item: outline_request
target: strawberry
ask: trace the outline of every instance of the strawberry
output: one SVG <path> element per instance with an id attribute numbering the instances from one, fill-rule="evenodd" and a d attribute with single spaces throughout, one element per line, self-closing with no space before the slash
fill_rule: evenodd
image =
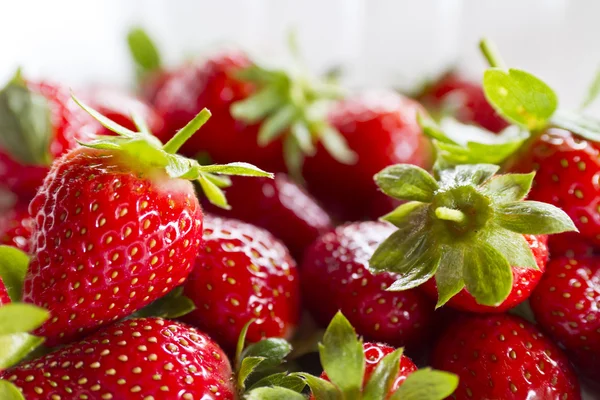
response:
<path id="1" fill-rule="evenodd" d="M 534 326 L 518 317 L 498 313 L 498 315 L 474 316 L 458 319 L 445 333 L 435 346 L 432 357 L 432 364 L 435 368 L 454 373 L 459 376 L 459 384 L 453 398 L 457 400 L 468 399 L 567 399 L 574 400 L 581 399 L 578 381 L 564 353 Z"/>
<path id="2" fill-rule="evenodd" d="M 532 310 L 539 325 L 562 347 L 566 349 L 568 353 L 572 355 L 571 360 L 580 366 L 582 372 L 597 381 L 600 377 L 600 311 L 597 305 L 600 300 L 600 259 L 596 257 L 580 257 L 575 258 L 561 257 L 553 259 L 548 265 L 547 270 L 531 298 L 530 303 Z"/>
<path id="3" fill-rule="evenodd" d="M 0 129 L 3 133 L 0 137 L 0 185 L 20 196 L 22 200 L 28 202 L 42 183 L 52 161 L 77 145 L 77 140 L 83 140 L 93 137 L 98 131 L 100 125 L 76 105 L 71 98 L 67 88 L 48 82 L 25 81 L 18 72 L 0 93 Z"/>
<path id="4" fill-rule="evenodd" d="M 453 299 L 455 306 L 474 311 L 491 311 L 490 307 L 497 307 L 496 311 L 503 310 L 524 300 L 539 279 L 547 253 L 543 238 L 526 235 L 543 235 L 575 230 L 574 224 L 563 211 L 549 204 L 523 200 L 529 191 L 535 174 L 508 174 L 494 176 L 500 166 L 488 164 L 465 164 L 444 169 L 437 163 L 433 176 L 417 166 L 402 164 L 387 167 L 375 176 L 376 183 L 387 195 L 406 202 L 382 218 L 398 227 L 376 249 L 369 261 L 369 269 L 375 273 L 395 273 L 395 280 L 387 289 L 393 291 L 409 290 L 434 278 L 438 294 L 438 308 Z"/>
<path id="5" fill-rule="evenodd" d="M 312 243 L 320 234 L 332 229 L 332 222 L 329 216 L 305 190 L 282 173 L 278 173 L 273 180 L 262 178 L 255 179 L 241 178 L 233 178 L 234 185 L 224 190 L 232 209 L 226 210 L 212 205 L 204 200 L 202 205 L 205 211 L 241 220 L 266 229 L 287 245 L 295 259 L 300 260 L 306 247 Z"/>
<path id="6" fill-rule="evenodd" d="M 30 216 L 27 206 L 22 204 L 17 204 L 15 207 L 4 212 L 0 216 L 0 244 L 12 246 L 29 253 L 30 244 L 30 240 L 33 228 L 33 220 Z"/>
<path id="7" fill-rule="evenodd" d="M 0 307 L 7 304 L 11 302 L 7 289 L 1 277 L 0 280 Z"/>
<path id="8" fill-rule="evenodd" d="M 478 304 L 473 296 L 469 293 L 467 289 L 463 289 L 448 301 L 445 305 L 463 311 L 482 313 L 488 313 L 503 312 L 518 305 L 529 297 L 541 278 L 545 270 L 546 263 L 548 256 L 548 250 L 546 245 L 547 235 L 524 235 L 526 241 L 530 248 L 538 268 L 539 269 L 525 268 L 517 266 L 511 266 L 513 278 L 512 288 L 507 298 L 499 305 L 492 307 Z M 437 299 L 437 288 L 434 279 L 430 279 L 421 287 L 429 294 Z"/>
<path id="9" fill-rule="evenodd" d="M 304 373 L 300 373 L 312 390 L 311 400 L 371 399 L 396 400 L 407 398 L 429 400 L 443 399 L 452 394 L 458 383 L 456 377 L 444 372 L 427 369 L 418 370 L 414 363 L 407 357 L 402 354 L 402 349 L 396 349 L 379 343 L 364 343 L 358 338 L 352 326 L 342 313 L 337 313 L 329 325 L 319 346 L 320 359 L 324 370 L 320 378 Z"/>
<path id="10" fill-rule="evenodd" d="M 223 206 L 228 206 L 218 186 L 223 182 L 216 174 L 270 175 L 247 164 L 200 166 L 197 162 L 174 154 L 185 139 L 194 133 L 211 114 L 205 109 L 164 146 L 147 131 L 136 133 L 118 125 L 82 104 L 86 110 L 119 136 L 104 136 L 68 153 L 54 163 L 50 172 L 30 206 L 35 225 L 32 237 L 32 260 L 23 287 L 24 301 L 47 308 L 53 317 L 35 332 L 47 338 L 50 345 L 72 341 L 114 320 L 125 317 L 183 283 L 191 270 L 202 239 L 202 213 L 190 179 L 198 179 L 210 199 Z"/>
<path id="11" fill-rule="evenodd" d="M 549 236 L 548 247 L 551 257 L 551 258 L 564 256 L 573 258 L 576 257 L 596 255 L 598 252 L 597 246 L 594 246 L 590 241 L 583 238 L 581 234 L 577 233 L 563 233 L 565 234 Z"/>
<path id="12" fill-rule="evenodd" d="M 244 325 L 250 320 L 254 319 L 254 323 L 250 325 L 247 337 L 252 343 L 267 337 L 290 337 L 299 321 L 300 310 L 298 274 L 295 263 L 284 246 L 270 234 L 264 230 L 236 220 L 207 216 L 205 220 L 203 242 L 196 259 L 194 268 L 185 284 L 184 294 L 195 303 L 196 309 L 184 317 L 185 321 L 203 330 L 214 337 L 228 351 L 235 349 L 236 343 Z"/>
<path id="13" fill-rule="evenodd" d="M 432 331 L 434 304 L 420 290 L 411 290 L 395 292 L 385 290 L 399 277 L 394 274 L 385 273 L 377 275 L 371 274 L 368 269 L 368 262 L 376 247 L 388 236 L 394 232 L 394 227 L 389 224 L 377 222 L 362 222 L 343 225 L 330 232 L 323 235 L 307 249 L 301 268 L 304 304 L 321 325 L 326 325 L 339 309 L 346 314 L 359 333 L 370 340 L 388 343 L 396 346 L 405 345 L 410 348 L 422 346 Z"/>
<path id="14" fill-rule="evenodd" d="M 27 400 L 64 399 L 117 399 L 121 400 L 178 398 L 183 399 L 235 399 L 236 393 L 232 378 L 233 373 L 226 355 L 213 340 L 205 334 L 183 324 L 158 318 L 143 318 L 123 321 L 102 329 L 80 342 L 71 344 L 42 357 L 4 372 L 3 377 L 20 389 Z"/>
<path id="15" fill-rule="evenodd" d="M 424 105 L 435 114 L 447 112 L 451 112 L 459 120 L 465 123 L 472 123 L 480 126 L 490 131 L 498 133 L 509 125 L 494 109 L 488 102 L 486 98 L 481 84 L 469 80 L 453 70 L 441 76 L 437 81 L 427 85 L 416 97 Z"/>

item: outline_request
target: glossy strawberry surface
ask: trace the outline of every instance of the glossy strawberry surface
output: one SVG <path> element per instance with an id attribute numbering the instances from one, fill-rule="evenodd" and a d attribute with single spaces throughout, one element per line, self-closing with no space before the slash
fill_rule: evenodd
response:
<path id="1" fill-rule="evenodd" d="M 296 265 L 284 245 L 263 229 L 235 220 L 206 216 L 204 228 L 203 244 L 197 256 L 194 269 L 185 284 L 184 294 L 193 300 L 197 308 L 185 317 L 185 320 L 210 334 L 228 351 L 234 350 L 241 330 L 246 323 L 254 319 L 248 330 L 247 338 L 249 342 L 256 342 L 265 337 L 281 337 L 290 338 L 299 321 L 300 307 L 298 274 Z"/>
<path id="2" fill-rule="evenodd" d="M 341 310 L 355 328 L 358 334 L 363 336 L 368 340 L 378 341 L 398 346 L 418 347 L 426 342 L 432 331 L 434 311 L 434 302 L 418 289 L 402 291 L 389 291 L 385 290 L 395 281 L 396 275 L 389 273 L 373 274 L 367 270 L 369 259 L 378 245 L 394 231 L 394 227 L 385 223 L 375 222 L 363 222 L 344 225 L 322 236 L 308 248 L 301 269 L 302 285 L 304 304 L 320 324 L 327 325 L 337 311 Z"/>
<path id="3" fill-rule="evenodd" d="M 562 399 L 577 400 L 581 399 L 578 380 L 563 352 L 534 326 L 519 317 L 502 314 L 459 318 L 445 333 L 435 346 L 432 357 L 432 367 L 454 373 L 459 376 L 459 385 L 453 396 L 455 400 L 472 399 L 501 399 L 505 400 L 546 399 Z"/>
<path id="4" fill-rule="evenodd" d="M 84 335 L 111 321 L 123 318 L 183 283 L 192 268 L 201 241 L 202 213 L 191 183 L 187 181 L 170 179 L 159 171 L 146 171 L 134 170 L 114 152 L 80 148 L 69 153 L 55 163 L 43 186 L 31 203 L 30 210 L 35 224 L 32 239 L 32 260 L 24 282 L 24 301 L 49 309 L 51 317 L 36 333 L 47 338 L 47 343 L 51 345 L 68 342 Z"/>
<path id="5" fill-rule="evenodd" d="M 6 287 L 3 282 L 1 278 L 0 279 L 0 306 L 7 304 L 11 302 L 11 300 L 8 294 Z"/>
<path id="6" fill-rule="evenodd" d="M 20 388 L 26 400 L 87 399 L 139 400 L 162 399 L 168 400 L 215 399 L 232 400 L 237 397 L 232 377 L 233 373 L 227 357 L 215 342 L 205 334 L 181 323 L 157 318 L 144 318 L 123 321 L 105 328 L 79 342 L 68 345 L 38 359 L 33 360 L 5 372 L 2 377 Z"/>

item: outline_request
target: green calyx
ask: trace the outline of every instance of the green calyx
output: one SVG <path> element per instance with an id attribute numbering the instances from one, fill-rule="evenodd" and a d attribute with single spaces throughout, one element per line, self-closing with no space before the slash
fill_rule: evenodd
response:
<path id="1" fill-rule="evenodd" d="M 25 165 L 37 165 L 44 166 L 51 164 L 50 144 L 54 134 L 51 118 L 50 108 L 45 97 L 29 90 L 19 71 L 15 75 L 0 92 L 0 141 L 0 148 L 16 160 Z"/>
<path id="2" fill-rule="evenodd" d="M 370 260 L 370 269 L 376 273 L 385 271 L 400 274 L 389 290 L 405 290 L 418 286 L 435 276 L 439 295 L 437 306 L 441 306 L 465 287 L 480 305 L 497 306 L 505 300 L 512 288 L 512 267 L 538 268 L 536 262 L 523 234 L 551 234 L 577 230 L 572 221 L 562 210 L 549 204 L 523 200 L 531 188 L 534 173 L 495 175 L 500 167 L 489 164 L 459 165 L 453 168 L 436 170 L 435 177 L 417 166 L 400 164 L 385 168 L 374 177 L 377 185 L 387 195 L 406 202 L 382 218 L 399 228 L 379 246 Z"/>
<path id="3" fill-rule="evenodd" d="M 304 68 L 300 67 L 301 62 L 296 62 L 295 68 L 289 70 L 275 69 L 268 69 L 255 64 L 237 73 L 237 77 L 241 80 L 253 83 L 257 88 L 256 93 L 248 98 L 234 103 L 231 108 L 231 112 L 234 117 L 247 123 L 261 123 L 258 136 L 258 145 L 265 146 L 277 139 L 282 139 L 285 159 L 289 172 L 297 178 L 301 177 L 301 170 L 304 157 L 315 154 L 315 143 L 320 142 L 334 158 L 343 163 L 351 164 L 356 162 L 356 154 L 350 149 L 342 136 L 327 120 L 327 114 L 330 107 L 342 94 L 341 89 L 336 85 L 328 81 L 311 78 Z"/>
<path id="4" fill-rule="evenodd" d="M 327 380 L 304 373 L 293 374 L 303 378 L 310 388 L 316 400 L 376 400 L 385 399 L 392 389 L 398 373 L 403 349 L 398 349 L 382 359 L 366 382 L 364 377 L 365 373 L 366 363 L 362 340 L 358 338 L 354 329 L 342 313 L 338 312 L 329 325 L 325 333 L 319 350 L 322 366 L 327 375 L 329 380 Z M 390 400 L 441 400 L 452 394 L 458 385 L 458 379 L 454 374 L 428 369 L 422 369 L 410 375 L 396 391 L 391 395 Z"/>
<path id="5" fill-rule="evenodd" d="M 161 57 L 159 51 L 150 37 L 141 27 L 134 27 L 128 32 L 127 41 L 130 53 L 135 63 L 138 79 L 143 79 L 144 76 L 157 71 L 161 69 Z"/>
<path id="6" fill-rule="evenodd" d="M 171 178 L 176 179 L 197 180 L 210 202 L 222 208 L 230 208 L 221 188 L 232 185 L 227 175 L 264 177 L 273 178 L 273 174 L 264 171 L 251 164 L 239 162 L 220 165 L 201 165 L 195 160 L 176 154 L 179 149 L 209 118 L 211 114 L 208 110 L 204 109 L 172 138 L 164 145 L 154 136 L 149 132 L 147 127 L 139 117 L 134 115 L 133 119 L 137 126 L 139 132 L 134 132 L 118 124 L 102 115 L 73 96 L 75 102 L 108 129 L 114 132 L 119 136 L 99 136 L 90 142 L 80 144 L 87 147 L 117 152 L 126 159 L 131 160 L 131 164 L 143 171 L 154 169 L 161 169 Z"/>

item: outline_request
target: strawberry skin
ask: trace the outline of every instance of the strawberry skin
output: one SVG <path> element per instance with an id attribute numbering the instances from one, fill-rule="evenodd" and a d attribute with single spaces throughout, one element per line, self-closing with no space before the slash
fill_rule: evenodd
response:
<path id="1" fill-rule="evenodd" d="M 235 218 L 266 229 L 287 245 L 295 259 L 300 260 L 306 248 L 321 234 L 332 229 L 332 222 L 330 217 L 304 189 L 292 181 L 284 173 L 277 173 L 274 179 L 237 177 L 232 178 L 233 185 L 224 190 L 232 209 L 226 210 L 215 206 L 206 201 L 202 204 L 205 211 L 231 218 Z"/>
<path id="2" fill-rule="evenodd" d="M 546 273 L 535 290 L 530 300 L 530 304 L 538 323 L 555 341 L 572 355 L 572 360 L 581 367 L 581 371 L 597 381 L 600 377 L 600 311 L 597 306 L 600 301 L 600 257 L 579 257 L 575 258 L 561 257 L 549 262 Z"/>
<path id="3" fill-rule="evenodd" d="M 8 294 L 6 287 L 3 282 L 1 278 L 0 279 L 0 306 L 5 305 L 11 302 L 11 300 Z"/>
<path id="4" fill-rule="evenodd" d="M 30 216 L 27 205 L 17 204 L 13 209 L 5 211 L 0 216 L 0 244 L 11 246 L 15 247 L 27 253 L 30 251 L 30 240 L 33 228 L 33 220 Z"/>
<path id="5" fill-rule="evenodd" d="M 330 232 L 323 235 L 307 249 L 301 269 L 302 277 L 301 282 L 305 305 L 320 324 L 327 325 L 338 310 L 343 312 L 359 334 L 370 340 L 388 343 L 397 346 L 419 347 L 428 339 L 433 321 L 434 303 L 418 289 L 402 291 L 385 291 L 396 279 L 395 274 L 385 273 L 374 275 L 367 270 L 370 258 L 377 246 L 394 231 L 394 227 L 385 223 L 375 222 L 362 222 L 343 225 Z"/>
<path id="6" fill-rule="evenodd" d="M 330 155 L 322 144 L 318 144 L 315 156 L 306 158 L 303 173 L 309 191 L 328 209 L 334 214 L 344 220 L 360 220 L 373 206 L 379 193 L 372 177 L 385 167 L 396 163 L 407 163 L 425 167 L 429 164 L 430 152 L 428 144 L 416 119 L 418 113 L 425 110 L 415 101 L 392 92 L 369 92 L 343 100 L 333 107 L 329 117 L 330 124 L 339 131 L 351 150 L 358 156 L 357 162 L 350 165 L 337 161 Z"/>
<path id="7" fill-rule="evenodd" d="M 472 399 L 563 399 L 576 400 L 581 399 L 578 381 L 562 351 L 535 327 L 523 319 L 509 315 L 500 314 L 484 316 L 472 316 L 459 319 L 448 329 L 435 347 L 432 357 L 432 367 L 457 374 L 459 378 L 459 386 L 454 394 L 455 400 Z"/>
<path id="8" fill-rule="evenodd" d="M 265 230 L 236 220 L 207 216 L 204 225 L 203 244 L 197 256 L 194 269 L 185 284 L 184 294 L 193 300 L 197 308 L 185 317 L 185 321 L 212 335 L 228 351 L 234 351 L 241 330 L 248 321 L 255 319 L 254 323 L 250 325 L 247 335 L 248 342 L 256 342 L 267 337 L 280 337 L 289 338 L 298 324 L 300 311 L 298 274 L 296 265 L 284 245 Z"/>
<path id="9" fill-rule="evenodd" d="M 159 170 L 145 172 L 132 170 L 116 153 L 86 148 L 77 148 L 54 163 L 51 171 L 29 207 L 35 224 L 32 240 L 32 260 L 25 279 L 23 300 L 48 309 L 52 316 L 35 334 L 46 337 L 50 345 L 69 342 L 90 332 L 102 325 L 129 315 L 182 283 L 190 272 L 201 241 L 202 213 L 191 183 L 183 180 L 170 179 Z"/>
<path id="10" fill-rule="evenodd" d="M 455 309 L 463 311 L 479 313 L 497 313 L 506 311 L 514 307 L 527 299 L 531 294 L 543 275 L 548 257 L 547 239 L 547 235 L 524 235 L 525 238 L 531 249 L 539 270 L 535 270 L 531 268 L 525 268 L 513 266 L 512 270 L 513 274 L 513 286 L 509 295 L 500 305 L 493 307 L 478 304 L 475 299 L 465 288 L 449 300 L 446 305 Z M 434 298 L 438 297 L 435 279 L 431 279 L 421 286 L 423 289 Z"/>
<path id="11" fill-rule="evenodd" d="M 232 400 L 236 398 L 235 389 L 232 378 L 232 370 L 227 357 L 215 342 L 205 334 L 183 324 L 158 318 L 142 318 L 123 321 L 107 327 L 78 343 L 71 344 L 45 356 L 5 372 L 3 377 L 21 389 L 25 398 L 29 400 L 84 399 L 112 399 L 116 400 L 153 399 L 223 399 Z"/>

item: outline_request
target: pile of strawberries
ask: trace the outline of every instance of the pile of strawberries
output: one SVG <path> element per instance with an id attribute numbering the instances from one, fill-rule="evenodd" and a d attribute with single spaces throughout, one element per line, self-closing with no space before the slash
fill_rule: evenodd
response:
<path id="1" fill-rule="evenodd" d="M 600 194 L 600 123 L 582 112 L 558 109 L 558 97 L 548 85 L 528 72 L 507 68 L 491 44 L 483 40 L 482 50 L 490 64 L 481 86 L 451 71 L 410 98 L 391 90 L 349 93 L 332 80 L 313 78 L 298 64 L 288 70 L 267 68 L 240 50 L 228 50 L 169 69 L 162 65 L 159 53 L 143 30 L 133 29 L 127 37 L 139 78 L 137 95 L 105 86 L 72 91 L 60 84 L 29 80 L 18 72 L 0 93 L 0 398 L 9 400 L 332 399 L 348 400 L 535 399 L 582 400 L 582 389 L 600 382 Z M 584 105 L 594 101 L 600 86 L 594 84 Z"/>

